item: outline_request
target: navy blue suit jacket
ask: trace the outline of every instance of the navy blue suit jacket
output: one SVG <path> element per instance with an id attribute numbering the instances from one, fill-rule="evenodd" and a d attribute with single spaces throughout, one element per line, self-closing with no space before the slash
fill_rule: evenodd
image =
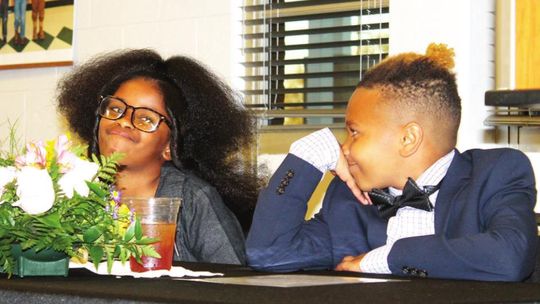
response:
<path id="1" fill-rule="evenodd" d="M 526 278 L 534 268 L 537 233 L 534 211 L 536 194 L 534 174 L 528 158 L 518 150 L 508 149 L 472 150 L 461 153 L 457 151 L 439 191 L 435 207 L 435 234 L 401 239 L 395 242 L 388 256 L 388 265 L 393 274 L 404 275 L 415 275 L 420 273 L 431 277 L 482 280 L 517 281 Z M 246 243 L 248 264 L 255 269 L 273 271 L 292 271 L 300 269 L 334 268 L 347 255 L 359 255 L 386 244 L 387 221 L 379 218 L 376 207 L 361 205 L 342 181 L 335 177 L 327 189 L 321 210 L 312 220 L 305 221 L 306 204 L 323 174 L 308 163 L 293 155 L 289 154 L 260 194 L 251 229 Z"/>

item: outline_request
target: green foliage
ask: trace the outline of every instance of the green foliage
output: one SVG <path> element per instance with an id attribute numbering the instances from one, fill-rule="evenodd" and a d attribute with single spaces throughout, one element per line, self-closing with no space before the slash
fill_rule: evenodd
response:
<path id="1" fill-rule="evenodd" d="M 11 166 L 14 162 L 14 158 L 13 156 L 18 154 L 20 149 L 19 146 L 19 141 L 17 137 L 17 127 L 16 129 L 17 120 L 13 123 L 8 120 L 7 123 L 9 131 L 9 134 L 7 139 L 3 141 L 0 141 L 0 148 L 3 148 L 0 151 L 0 167 Z"/>
<path id="2" fill-rule="evenodd" d="M 140 222 L 133 217 L 128 208 L 113 200 L 111 192 L 111 188 L 115 181 L 118 161 L 122 156 L 116 153 L 108 157 L 91 157 L 92 161 L 99 165 L 99 169 L 93 178 L 85 183 L 90 191 L 87 197 L 75 192 L 71 198 L 67 197 L 59 187 L 58 181 L 63 174 L 56 155 L 54 144 L 48 143 L 45 147 L 47 151 L 46 168 L 53 182 L 55 198 L 52 208 L 42 214 L 30 214 L 12 204 L 18 201 L 16 179 L 0 187 L 0 221 L 0 270 L 12 274 L 15 262 L 10 252 L 12 244 L 19 244 L 23 250 L 32 249 L 38 251 L 48 248 L 65 253 L 71 257 L 82 259 L 87 255 L 96 266 L 102 261 L 107 261 L 109 273 L 114 260 L 126 261 L 132 256 L 139 260 L 143 256 L 158 256 L 152 245 L 156 240 L 145 237 L 142 233 Z M 13 150 L 0 154 L 0 167 L 13 166 L 15 157 Z M 76 148 L 69 151 L 77 151 L 78 157 L 83 158 L 83 149 Z"/>

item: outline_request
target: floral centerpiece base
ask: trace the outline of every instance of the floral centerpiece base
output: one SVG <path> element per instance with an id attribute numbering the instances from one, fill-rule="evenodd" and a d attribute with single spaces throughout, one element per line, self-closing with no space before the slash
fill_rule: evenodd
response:
<path id="1" fill-rule="evenodd" d="M 37 252 L 33 249 L 25 250 L 21 249 L 20 245 L 16 244 L 11 246 L 11 253 L 15 261 L 13 274 L 20 276 L 18 277 L 33 276 L 68 276 L 69 264 L 69 258 L 65 253 L 56 251 L 52 249 L 47 248 Z"/>
<path id="2" fill-rule="evenodd" d="M 113 189 L 119 156 L 114 154 L 109 157 L 91 155 L 91 160 L 85 157 L 86 147 L 73 146 L 66 136 L 60 136 L 56 141 L 29 143 L 23 153 L 0 151 L 0 269 L 9 274 L 16 274 L 21 277 L 44 275 L 68 275 L 69 257 L 84 263 L 89 260 L 96 266 L 103 261 L 107 262 L 109 272 L 115 259 L 125 262 L 132 257 L 140 262 L 142 256 L 159 257 L 152 244 L 158 240 L 143 236 L 142 225 L 135 215 L 125 204 L 121 203 L 119 193 Z"/>

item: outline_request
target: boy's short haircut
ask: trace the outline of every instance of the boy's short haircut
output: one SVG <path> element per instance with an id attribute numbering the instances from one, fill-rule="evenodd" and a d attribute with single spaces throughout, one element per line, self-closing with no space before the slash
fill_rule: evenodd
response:
<path id="1" fill-rule="evenodd" d="M 443 45 L 430 44 L 425 55 L 413 53 L 407 53 L 389 57 L 366 72 L 363 76 L 362 80 L 358 83 L 357 88 L 378 89 L 386 102 L 391 102 L 393 107 L 402 111 L 409 109 L 414 113 L 426 117 L 431 117 L 438 131 L 449 136 L 450 143 L 454 146 L 457 138 L 457 132 L 460 124 L 461 110 L 460 98 L 458 94 L 455 74 L 449 70 L 453 67 L 453 50 Z"/>

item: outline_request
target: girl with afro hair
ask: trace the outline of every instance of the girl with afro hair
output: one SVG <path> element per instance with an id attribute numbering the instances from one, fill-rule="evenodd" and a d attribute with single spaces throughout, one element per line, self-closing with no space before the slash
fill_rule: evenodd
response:
<path id="1" fill-rule="evenodd" d="M 61 80 L 58 87 L 58 110 L 67 119 L 70 129 L 89 145 L 89 153 L 108 155 L 114 152 L 123 152 L 116 184 L 124 197 L 182 197 L 182 205 L 177 227 L 174 260 L 240 264 L 245 264 L 244 234 L 249 228 L 260 183 L 255 171 L 242 159 L 242 148 L 252 141 L 254 122 L 252 117 L 229 87 L 211 72 L 195 60 L 182 56 L 175 56 L 164 59 L 152 49 L 116 51 L 99 56 L 76 68 Z"/>

